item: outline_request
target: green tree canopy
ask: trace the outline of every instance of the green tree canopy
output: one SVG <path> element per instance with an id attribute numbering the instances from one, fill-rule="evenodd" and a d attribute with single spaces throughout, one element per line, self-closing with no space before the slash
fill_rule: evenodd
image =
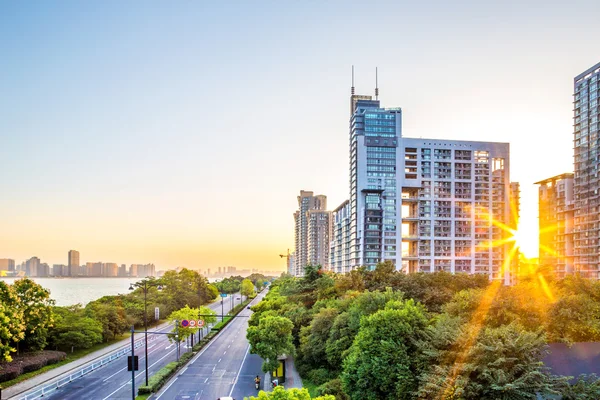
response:
<path id="1" fill-rule="evenodd" d="M 407 301 L 395 301 L 390 303 L 390 307 L 379 311 L 372 315 L 361 320 L 360 329 L 343 364 L 343 371 L 341 377 L 345 392 L 354 400 L 389 400 L 412 399 L 418 388 L 418 377 L 421 371 L 418 366 L 417 361 L 420 350 L 416 345 L 417 340 L 424 337 L 424 331 L 428 323 L 425 308 L 411 299 Z"/>
<path id="2" fill-rule="evenodd" d="M 335 400 L 335 396 L 330 395 L 326 395 L 317 397 L 311 397 L 307 389 L 296 389 L 298 388 L 287 389 L 287 390 L 279 386 L 274 388 L 273 392 L 268 392 L 260 391 L 258 396 L 245 397 L 244 400 Z"/>
<path id="3" fill-rule="evenodd" d="M 172 334 L 169 335 L 169 339 L 173 341 L 175 340 L 175 333 L 178 333 L 178 338 L 181 343 L 183 341 L 193 334 L 197 332 L 199 328 L 190 326 L 186 327 L 181 326 L 181 321 L 186 320 L 190 321 L 195 320 L 193 321 L 203 320 L 205 324 L 216 322 L 216 313 L 208 307 L 203 306 L 196 308 L 191 308 L 185 305 L 185 307 L 171 313 L 167 319 L 171 322 L 177 322 L 177 326 L 173 327 Z"/>
<path id="4" fill-rule="evenodd" d="M 8 286 L 4 281 L 0 281 L 0 361 L 12 361 L 11 353 L 16 351 L 14 344 L 18 342 L 24 338 L 26 325 L 23 319 L 23 310 L 19 305 L 20 299 L 9 284 Z"/>
<path id="5" fill-rule="evenodd" d="M 50 292 L 42 286 L 27 278 L 23 278 L 15 281 L 12 288 L 19 299 L 18 307 L 22 309 L 25 326 L 25 336 L 23 342 L 23 350 L 40 350 L 44 349 L 47 343 L 48 329 L 53 325 L 53 318 L 52 307 L 55 302 L 50 297 Z"/>
<path id="6" fill-rule="evenodd" d="M 256 294 L 254 284 L 249 279 L 245 279 L 241 282 L 241 286 L 240 291 L 241 295 L 246 296 L 246 297 L 253 296 Z"/>
<path id="7" fill-rule="evenodd" d="M 249 326 L 247 333 L 247 338 L 251 346 L 250 351 L 253 354 L 258 354 L 264 361 L 262 367 L 263 372 L 269 372 L 275 370 L 279 364 L 278 357 L 285 354 L 294 355 L 295 349 L 292 340 L 292 333 L 293 323 L 288 319 L 284 317 L 274 316 L 267 316 L 259 321 L 258 326 Z"/>
<path id="8" fill-rule="evenodd" d="M 83 310 L 80 305 L 75 305 L 66 307 L 54 307 L 53 312 L 55 321 L 53 327 L 49 332 L 49 345 L 58 349 L 69 350 L 73 347 L 83 349 L 92 347 L 94 344 L 101 343 L 103 338 L 103 327 L 101 322 L 93 318 L 86 317 Z"/>

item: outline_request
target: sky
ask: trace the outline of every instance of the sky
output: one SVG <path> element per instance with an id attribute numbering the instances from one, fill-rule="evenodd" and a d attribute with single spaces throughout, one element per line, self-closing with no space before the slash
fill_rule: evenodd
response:
<path id="1" fill-rule="evenodd" d="M 247 2 L 67 1 L 29 3 L 0 0 L 0 258 L 13 258 L 19 263 L 35 255 L 48 263 L 67 263 L 67 250 L 76 249 L 81 252 L 81 262 L 155 263 L 159 269 L 179 266 L 202 268 L 234 265 L 240 268 L 284 269 L 286 261 L 278 256 L 293 248 L 293 217 L 300 189 L 327 195 L 331 210 L 348 197 L 348 129 L 351 65 L 355 65 L 357 94 L 373 94 L 377 65 L 382 106 L 403 108 L 403 135 L 408 137 L 509 142 L 511 147 L 511 180 L 522 183 L 521 228 L 524 252 L 531 257 L 537 254 L 537 189 L 534 182 L 572 170 L 572 105 L 573 77 L 600 61 L 598 45 L 600 2 L 581 0 L 567 2 L 527 1 L 414 1 L 366 2 L 305 0 L 300 2 L 260 1 Z"/>

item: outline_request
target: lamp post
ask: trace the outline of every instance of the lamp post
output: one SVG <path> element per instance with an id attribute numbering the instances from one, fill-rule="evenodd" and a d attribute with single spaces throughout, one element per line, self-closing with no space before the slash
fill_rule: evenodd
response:
<path id="1" fill-rule="evenodd" d="M 142 289 L 144 294 L 144 321 L 145 343 L 145 385 L 148 386 L 148 340 L 147 317 L 147 301 L 148 283 L 149 283 L 148 279 L 144 279 L 144 280 L 140 282 L 136 282 L 135 284 L 130 284 L 129 290 L 134 290 L 136 287 Z M 149 287 L 156 286 L 159 291 L 163 287 L 159 284 L 155 286 L 152 281 Z"/>

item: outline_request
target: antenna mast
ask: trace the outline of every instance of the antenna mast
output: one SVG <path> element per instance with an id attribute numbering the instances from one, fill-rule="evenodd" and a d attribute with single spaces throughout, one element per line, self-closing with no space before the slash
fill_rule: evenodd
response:
<path id="1" fill-rule="evenodd" d="M 376 100 L 378 100 L 379 93 L 378 82 L 378 69 L 376 66 L 376 79 L 375 96 Z"/>
<path id="2" fill-rule="evenodd" d="M 355 93 L 354 76 L 354 65 L 352 65 L 352 82 L 351 91 L 351 95 L 354 95 Z"/>

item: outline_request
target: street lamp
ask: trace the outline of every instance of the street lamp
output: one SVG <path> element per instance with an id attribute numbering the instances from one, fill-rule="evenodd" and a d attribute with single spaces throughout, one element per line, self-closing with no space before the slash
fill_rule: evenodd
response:
<path id="1" fill-rule="evenodd" d="M 163 287 L 159 284 L 155 284 L 154 280 L 145 279 L 140 282 L 136 282 L 135 284 L 130 284 L 129 290 L 134 290 L 136 287 L 142 289 L 144 294 L 144 320 L 145 342 L 145 385 L 148 386 L 148 342 L 147 319 L 147 296 L 148 288 L 154 286 L 160 291 Z M 147 284 L 150 283 L 150 285 Z"/>

